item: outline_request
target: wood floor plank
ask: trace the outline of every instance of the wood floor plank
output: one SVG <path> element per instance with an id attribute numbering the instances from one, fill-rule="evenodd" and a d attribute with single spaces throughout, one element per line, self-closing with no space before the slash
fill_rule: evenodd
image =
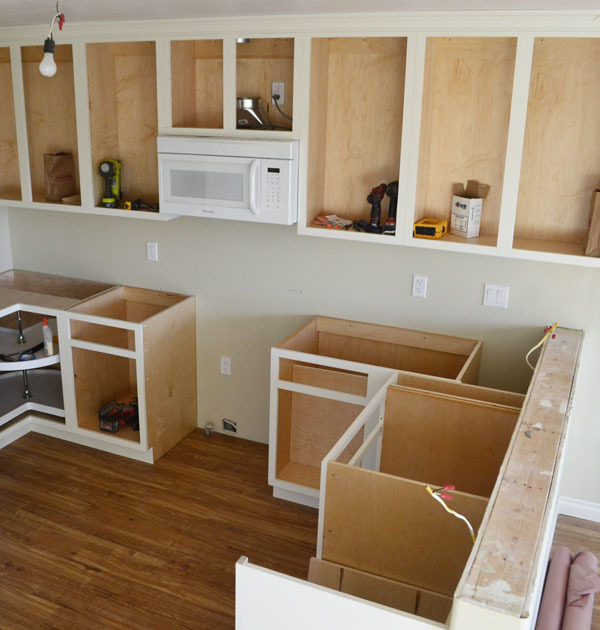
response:
<path id="1" fill-rule="evenodd" d="M 234 628 L 235 561 L 244 554 L 254 563 L 306 579 L 309 559 L 315 553 L 317 510 L 274 499 L 267 483 L 267 446 L 219 435 L 206 436 L 197 430 L 153 466 L 31 433 L 0 451 L 0 616 L 2 629 L 42 628 L 223 629 Z"/>

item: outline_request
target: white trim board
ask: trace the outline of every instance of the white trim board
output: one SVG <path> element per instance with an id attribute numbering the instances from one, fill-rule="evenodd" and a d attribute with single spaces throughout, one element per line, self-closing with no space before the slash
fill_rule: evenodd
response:
<path id="1" fill-rule="evenodd" d="M 600 504 L 578 499 L 561 496 L 559 500 L 559 514 L 599 523 L 600 523 Z"/>

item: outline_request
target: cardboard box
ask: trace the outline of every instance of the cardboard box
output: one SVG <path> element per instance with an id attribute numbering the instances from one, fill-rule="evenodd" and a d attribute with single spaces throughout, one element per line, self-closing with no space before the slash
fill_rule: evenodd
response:
<path id="1" fill-rule="evenodd" d="M 588 237 L 585 251 L 585 255 L 589 256 L 600 257 L 600 188 L 593 193 L 589 228 L 588 233 Z"/>
<path id="2" fill-rule="evenodd" d="M 478 237 L 480 232 L 481 215 L 483 203 L 490 189 L 489 185 L 479 183 L 477 180 L 468 180 L 466 189 L 462 183 L 457 183 L 453 185 L 453 192 L 451 212 L 450 233 L 468 238 Z"/>

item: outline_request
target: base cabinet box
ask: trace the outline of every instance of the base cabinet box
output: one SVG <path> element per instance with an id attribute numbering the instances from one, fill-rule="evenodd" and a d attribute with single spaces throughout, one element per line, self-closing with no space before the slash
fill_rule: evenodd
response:
<path id="1" fill-rule="evenodd" d="M 478 379 L 481 345 L 479 341 L 405 329 L 324 317 L 317 317 L 271 350 L 271 397 L 269 483 L 274 486 L 274 495 L 314 506 L 318 504 L 321 461 L 391 374 L 396 372 L 417 373 L 472 383 Z M 351 444 L 344 456 L 349 459 L 357 449 Z"/>
<path id="2" fill-rule="evenodd" d="M 146 454 L 154 462 L 196 427 L 195 309 L 194 298 L 171 293 L 121 286 L 85 301 L 70 309 L 67 314 L 70 327 L 70 346 L 75 387 L 75 407 L 77 428 L 114 441 L 125 442 Z M 126 425 L 112 435 L 99 429 L 98 410 L 113 400 L 128 403 L 134 399 L 138 400 L 139 432 Z"/>

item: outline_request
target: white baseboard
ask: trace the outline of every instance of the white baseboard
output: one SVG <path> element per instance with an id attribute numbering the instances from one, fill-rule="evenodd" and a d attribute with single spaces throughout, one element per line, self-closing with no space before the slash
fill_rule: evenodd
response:
<path id="1" fill-rule="evenodd" d="M 590 502 L 582 500 L 566 497 L 560 497 L 559 502 L 559 514 L 564 515 L 600 523 L 600 504 Z"/>

